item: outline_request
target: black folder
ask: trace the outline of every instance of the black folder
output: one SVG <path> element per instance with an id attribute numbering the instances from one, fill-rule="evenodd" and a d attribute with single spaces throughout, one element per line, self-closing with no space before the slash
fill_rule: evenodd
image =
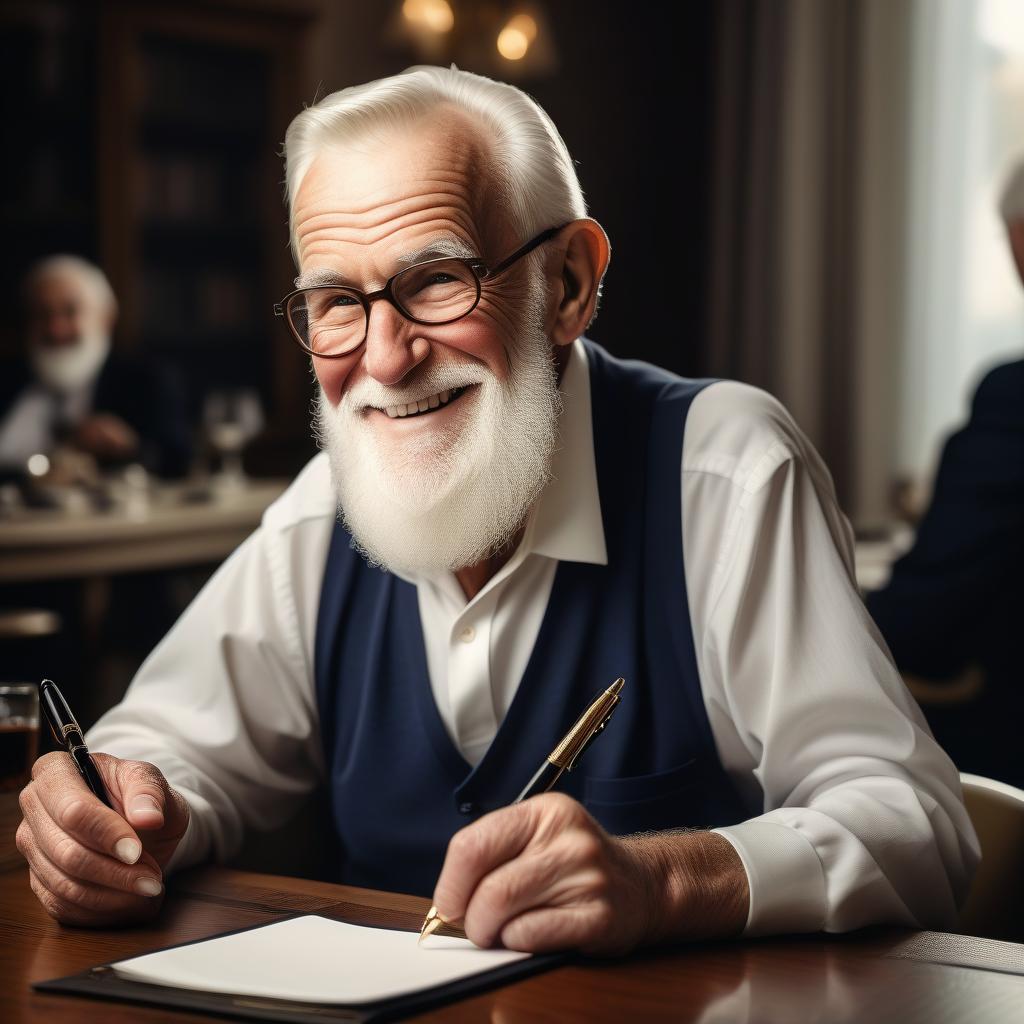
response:
<path id="1" fill-rule="evenodd" d="M 373 1022 L 394 1020 L 500 986 L 568 962 L 571 953 L 537 955 L 459 980 L 376 1002 L 352 1004 L 328 1004 L 195 990 L 137 981 L 119 975 L 109 962 L 70 976 L 33 983 L 32 989 L 42 992 L 67 994 L 240 1018 L 312 1024 L 326 1021 Z M 118 961 L 250 930 L 305 915 L 296 913 L 265 922 L 119 958 Z"/>

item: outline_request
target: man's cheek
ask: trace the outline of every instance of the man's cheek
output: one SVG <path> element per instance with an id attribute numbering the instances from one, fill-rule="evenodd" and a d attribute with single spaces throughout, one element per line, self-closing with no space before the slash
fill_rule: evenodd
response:
<path id="1" fill-rule="evenodd" d="M 326 397 L 333 407 L 337 405 L 354 365 L 354 359 L 329 359 L 313 356 L 312 362 L 315 375 Z"/>
<path id="2" fill-rule="evenodd" d="M 507 375 L 507 356 L 511 334 L 502 330 L 500 325 L 488 312 L 479 307 L 470 316 L 448 326 L 445 342 L 448 349 L 464 361 L 467 357 L 482 364 L 501 380 Z"/>

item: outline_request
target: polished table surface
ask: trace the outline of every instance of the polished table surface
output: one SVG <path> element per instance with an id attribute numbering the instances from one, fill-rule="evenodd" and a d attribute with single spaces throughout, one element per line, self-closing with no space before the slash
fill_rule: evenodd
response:
<path id="1" fill-rule="evenodd" d="M 756 1022 L 788 1024 L 812 1022 L 996 1022 L 1024 1020 L 1024 946 L 942 933 L 875 930 L 838 937 L 818 936 L 679 946 L 607 961 L 579 961 L 426 1013 L 414 1020 L 514 1024 L 539 1021 L 641 1021 Z M 47 916 L 32 894 L 23 867 L 0 874 L 0 1020 L 63 1022 L 184 1022 L 224 1018 L 33 992 L 29 983 L 75 973 L 95 965 L 164 946 L 268 922 L 292 912 L 314 913 L 362 923 L 417 930 L 428 905 L 423 899 L 304 880 L 204 866 L 173 877 L 159 921 L 146 927 L 100 930 L 64 928 Z"/>
<path id="2" fill-rule="evenodd" d="M 122 572 L 176 567 L 221 561 L 256 528 L 266 507 L 282 493 L 288 483 L 287 479 L 249 480 L 237 488 L 220 490 L 200 487 L 195 483 L 153 483 L 147 501 L 113 506 L 104 510 L 89 508 L 20 509 L 0 519 L 0 582 L 19 582 L 113 574 Z"/>
<path id="3" fill-rule="evenodd" d="M 215 480 L 168 482 L 150 478 L 145 502 L 116 502 L 102 511 L 87 504 L 43 509 L 26 507 L 0 511 L 0 583 L 101 575 L 221 561 L 259 524 L 263 511 L 289 485 L 289 479 L 244 479 L 236 488 L 218 488 Z M 893 561 L 913 544 L 913 532 L 903 524 L 888 524 L 855 544 L 855 571 L 861 590 L 875 589 L 887 581 Z"/>

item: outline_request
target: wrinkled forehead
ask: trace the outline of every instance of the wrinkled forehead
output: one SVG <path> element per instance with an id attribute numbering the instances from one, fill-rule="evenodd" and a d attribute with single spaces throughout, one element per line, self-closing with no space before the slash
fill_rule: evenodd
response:
<path id="1" fill-rule="evenodd" d="M 345 141 L 326 145 L 312 160 L 296 192 L 291 218 L 300 263 L 312 240 L 332 229 L 339 240 L 368 244 L 405 229 L 444 224 L 496 254 L 515 237 L 509 219 L 505 190 L 484 129 L 460 111 L 443 114 L 439 110 L 407 126 L 364 132 Z"/>

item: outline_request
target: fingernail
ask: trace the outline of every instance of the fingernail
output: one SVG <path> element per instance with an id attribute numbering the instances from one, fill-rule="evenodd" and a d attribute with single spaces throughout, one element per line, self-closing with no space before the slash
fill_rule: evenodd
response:
<path id="1" fill-rule="evenodd" d="M 153 812 L 160 813 L 161 809 L 157 802 L 151 796 L 139 796 L 133 801 L 130 809 L 133 813 L 148 812 Z"/>
<path id="2" fill-rule="evenodd" d="M 158 895 L 162 892 L 163 888 L 162 884 L 155 878 L 147 876 L 143 876 L 136 880 L 134 884 L 134 888 L 137 893 L 144 896 L 153 897 Z"/>
<path id="3" fill-rule="evenodd" d="M 121 838 L 115 845 L 115 850 L 116 856 L 126 864 L 133 864 L 138 860 L 141 854 L 141 844 L 136 840 L 129 838 Z"/>

